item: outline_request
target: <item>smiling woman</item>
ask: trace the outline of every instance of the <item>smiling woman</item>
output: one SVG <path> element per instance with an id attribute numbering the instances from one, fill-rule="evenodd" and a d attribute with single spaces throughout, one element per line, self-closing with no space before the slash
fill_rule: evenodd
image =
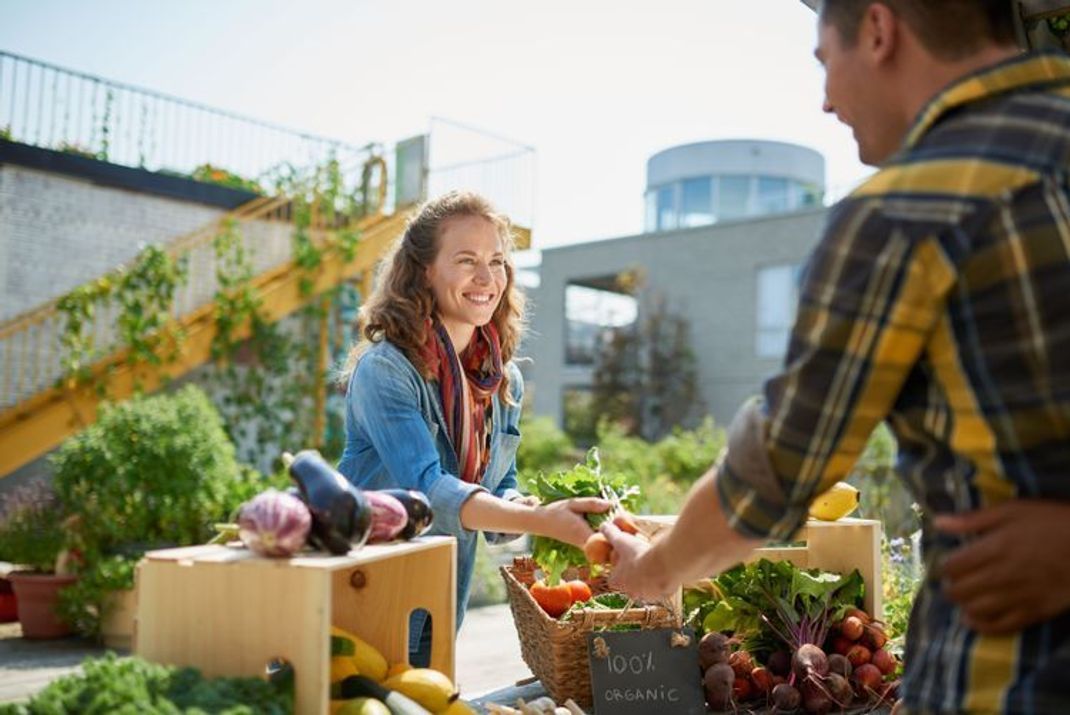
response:
<path id="1" fill-rule="evenodd" d="M 374 291 L 367 299 L 359 318 L 361 340 L 351 353 L 347 369 L 346 445 L 338 469 L 354 484 L 367 489 L 400 488 L 419 490 L 428 496 L 435 514 L 432 532 L 457 538 L 457 626 L 463 619 L 475 558 L 477 532 L 483 531 L 488 541 L 499 542 L 526 531 L 580 546 L 593 533 L 582 515 L 585 511 L 604 511 L 609 504 L 599 499 L 577 499 L 541 506 L 517 492 L 516 463 L 523 384 L 513 360 L 523 329 L 523 297 L 515 285 L 510 222 L 480 196 L 465 192 L 452 192 L 421 206 L 385 260 Z M 421 667 L 429 661 L 431 626 L 419 612 L 410 619 L 410 663 Z"/>

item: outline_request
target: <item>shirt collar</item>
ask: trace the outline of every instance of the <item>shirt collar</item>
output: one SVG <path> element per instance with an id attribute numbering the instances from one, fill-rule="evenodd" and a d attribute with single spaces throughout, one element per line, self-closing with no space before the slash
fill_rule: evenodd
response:
<path id="1" fill-rule="evenodd" d="M 970 74 L 955 82 L 936 96 L 922 109 L 907 135 L 904 144 L 905 148 L 911 148 L 929 131 L 942 116 L 954 109 L 970 103 L 1001 94 L 1021 89 L 1051 84 L 1070 84 L 1070 56 L 1055 52 L 1023 54 Z"/>

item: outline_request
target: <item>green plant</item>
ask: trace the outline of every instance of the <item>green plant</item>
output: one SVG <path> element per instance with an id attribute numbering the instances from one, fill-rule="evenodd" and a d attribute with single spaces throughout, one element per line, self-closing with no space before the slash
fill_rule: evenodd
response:
<path id="1" fill-rule="evenodd" d="M 582 458 L 582 453 L 575 446 L 565 432 L 558 428 L 551 418 L 525 415 L 520 422 L 521 439 L 517 451 L 517 465 L 520 483 L 525 484 L 539 472 L 549 472 L 567 469 Z"/>
<path id="2" fill-rule="evenodd" d="M 203 543 L 213 535 L 212 523 L 223 521 L 238 504 L 259 489 L 254 477 L 239 467 L 219 415 L 203 392 L 192 385 L 174 394 L 135 398 L 119 405 L 103 405 L 99 421 L 65 442 L 52 458 L 55 491 L 72 516 L 68 538 L 84 559 L 74 570 L 82 577 L 77 587 L 61 597 L 61 609 L 68 621 L 87 636 L 96 633 L 110 592 L 133 586 L 133 565 L 145 550 L 159 546 Z"/>
<path id="3" fill-rule="evenodd" d="M 103 657 L 84 661 L 81 673 L 65 676 L 54 681 L 27 703 L 0 705 L 0 715 L 109 715 L 114 712 L 144 715 L 203 715 L 210 713 L 221 715 L 282 715 L 293 711 L 293 689 L 285 684 L 277 685 L 259 678 L 205 678 L 198 670 L 155 664 L 139 658 L 120 658 L 111 653 Z"/>
<path id="4" fill-rule="evenodd" d="M 53 572 L 57 558 L 64 545 L 64 535 L 61 525 L 65 516 L 63 508 L 53 492 L 39 481 L 12 491 L 5 496 L 0 506 L 0 553 L 4 560 L 27 567 L 36 572 Z"/>
<path id="5" fill-rule="evenodd" d="M 257 181 L 245 178 L 228 170 L 213 165 L 208 163 L 197 166 L 190 175 L 193 180 L 209 183 L 259 194 L 263 194 L 264 190 Z"/>
<path id="6" fill-rule="evenodd" d="M 14 141 L 12 130 L 9 124 L 4 126 L 0 128 L 0 140 L 7 141 Z"/>
<path id="7" fill-rule="evenodd" d="M 157 366 L 174 360 L 179 353 L 182 335 L 171 323 L 170 313 L 177 289 L 188 279 L 187 263 L 183 260 L 174 258 L 160 247 L 151 245 L 143 249 L 129 267 L 122 267 L 94 281 L 81 285 L 59 299 L 57 309 L 67 317 L 60 339 L 64 350 L 61 358 L 66 378 L 84 384 L 92 381 L 92 366 L 100 356 L 94 341 L 94 318 L 97 313 L 112 304 L 118 304 L 119 310 L 116 320 L 119 335 L 127 349 L 126 362 L 130 365 L 145 364 Z M 95 381 L 99 389 L 103 389 L 105 381 Z"/>
<path id="8" fill-rule="evenodd" d="M 922 579 L 922 567 L 915 557 L 912 538 L 885 538 L 882 542 L 882 557 L 884 618 L 890 637 L 901 645 L 905 637 L 914 600 Z"/>
<path id="9" fill-rule="evenodd" d="M 1070 33 L 1070 12 L 1056 15 L 1047 18 L 1047 24 L 1052 33 L 1061 38 Z"/>
<path id="10" fill-rule="evenodd" d="M 97 154 L 89 148 L 79 144 L 63 141 L 56 146 L 56 150 L 65 153 L 92 159 L 97 159 Z"/>

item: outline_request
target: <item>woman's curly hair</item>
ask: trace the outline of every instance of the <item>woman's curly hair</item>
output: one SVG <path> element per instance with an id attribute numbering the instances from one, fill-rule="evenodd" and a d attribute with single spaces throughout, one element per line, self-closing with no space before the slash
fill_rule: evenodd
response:
<path id="1" fill-rule="evenodd" d="M 491 320 L 499 333 L 503 365 L 512 359 L 519 345 L 525 326 L 525 299 L 515 282 L 515 271 L 511 255 L 515 243 L 510 221 L 481 196 L 471 192 L 454 191 L 426 202 L 410 217 L 405 230 L 382 261 L 373 291 L 359 311 L 358 328 L 360 337 L 348 356 L 343 376 L 347 380 L 361 357 L 372 344 L 385 340 L 398 347 L 425 378 L 431 377 L 420 355 L 426 339 L 425 324 L 435 311 L 434 297 L 426 275 L 439 250 L 438 241 L 444 222 L 456 217 L 481 217 L 493 224 L 501 238 L 505 260 L 507 284 Z M 498 393 L 511 403 L 507 371 Z"/>

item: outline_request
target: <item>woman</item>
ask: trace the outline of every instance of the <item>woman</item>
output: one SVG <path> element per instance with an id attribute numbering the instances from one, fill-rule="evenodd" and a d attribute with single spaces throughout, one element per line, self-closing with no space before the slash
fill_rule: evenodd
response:
<path id="1" fill-rule="evenodd" d="M 510 225 L 482 196 L 454 191 L 421 206 L 385 261 L 375 289 L 359 313 L 361 339 L 348 358 L 346 444 L 338 470 L 359 487 L 373 489 L 400 487 L 419 490 L 429 497 L 434 513 L 433 533 L 456 536 L 458 544 L 457 585 L 457 628 L 463 620 L 475 558 L 477 531 L 483 531 L 490 542 L 500 542 L 524 532 L 548 536 L 580 547 L 592 533 L 582 513 L 607 510 L 608 503 L 599 499 L 577 499 L 538 507 L 516 491 L 516 454 L 523 387 L 521 375 L 512 361 L 523 329 L 523 296 L 515 286 Z M 410 663 L 425 666 L 430 655 L 430 628 L 424 628 L 425 614 L 419 613 L 410 621 Z"/>

